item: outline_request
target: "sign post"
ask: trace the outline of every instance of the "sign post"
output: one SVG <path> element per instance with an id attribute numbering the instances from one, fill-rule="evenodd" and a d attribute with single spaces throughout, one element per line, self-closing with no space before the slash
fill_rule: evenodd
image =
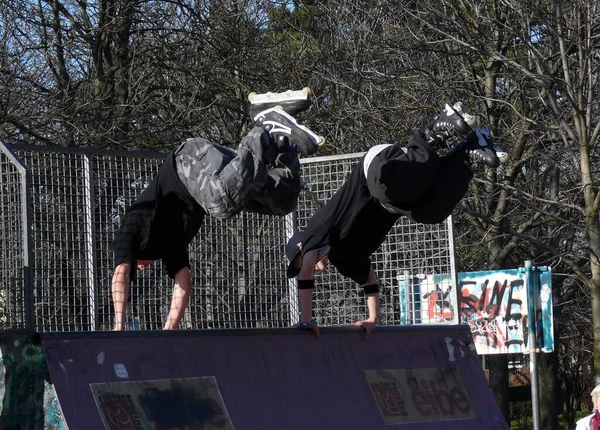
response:
<path id="1" fill-rule="evenodd" d="M 537 357 L 538 349 L 536 336 L 537 332 L 536 327 L 536 308 L 534 286 L 534 270 L 531 261 L 527 260 L 524 268 L 527 292 L 528 306 L 528 337 L 527 342 L 530 361 L 531 389 L 532 400 L 533 430 L 540 430 L 539 384 L 538 379 Z"/>

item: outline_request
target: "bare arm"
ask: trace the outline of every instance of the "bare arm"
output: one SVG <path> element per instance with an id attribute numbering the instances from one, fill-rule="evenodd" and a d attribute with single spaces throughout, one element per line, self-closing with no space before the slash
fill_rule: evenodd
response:
<path id="1" fill-rule="evenodd" d="M 170 310 L 163 330 L 174 330 L 178 329 L 185 312 L 186 307 L 187 307 L 191 290 L 191 275 L 188 267 L 185 267 L 175 274 L 175 282 L 172 300 Z"/>
<path id="2" fill-rule="evenodd" d="M 357 322 L 352 325 L 363 327 L 366 332 L 366 337 L 369 336 L 376 326 L 379 318 L 379 303 L 380 295 L 379 291 L 374 293 L 366 294 L 366 302 L 368 309 L 369 316 L 368 319 Z M 367 280 L 363 285 L 373 285 L 377 283 L 377 278 L 374 271 L 371 266 Z"/>
<path id="3" fill-rule="evenodd" d="M 380 292 L 368 294 L 367 293 L 366 298 L 369 316 L 368 321 L 372 322 L 377 324 L 379 317 L 379 300 Z M 364 285 L 373 285 L 377 283 L 377 278 L 374 271 L 371 266 L 368 278 Z"/>
<path id="4" fill-rule="evenodd" d="M 306 322 L 310 322 L 313 318 L 312 312 L 314 288 L 309 289 L 299 289 L 299 304 L 301 321 Z M 318 251 L 310 251 L 303 257 L 300 271 L 298 275 L 298 281 L 307 280 L 314 280 L 316 260 L 318 255 Z"/>
<path id="5" fill-rule="evenodd" d="M 317 338 L 320 336 L 320 331 L 317 323 L 313 322 L 312 308 L 313 306 L 313 296 L 314 288 L 304 288 L 299 290 L 299 297 L 300 319 L 300 323 L 311 323 L 311 326 L 304 327 L 310 329 L 315 334 Z M 318 251 L 311 251 L 304 255 L 302 261 L 300 271 L 297 277 L 298 281 L 312 281 L 314 286 L 314 277 L 316 261 L 318 255 Z"/>
<path id="6" fill-rule="evenodd" d="M 120 331 L 125 330 L 126 318 L 126 308 L 129 294 L 130 284 L 130 275 L 131 263 L 127 262 L 117 266 L 113 274 L 111 286 L 113 303 L 115 315 L 115 322 L 114 331 Z"/>
<path id="7" fill-rule="evenodd" d="M 313 318 L 312 312 L 313 296 L 314 289 L 300 289 L 299 292 L 299 300 L 300 316 L 300 320 L 307 323 L 311 321 Z"/>

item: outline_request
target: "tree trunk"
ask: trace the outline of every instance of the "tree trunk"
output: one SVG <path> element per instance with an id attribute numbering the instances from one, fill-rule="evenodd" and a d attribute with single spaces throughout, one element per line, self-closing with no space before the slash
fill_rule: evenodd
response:
<path id="1" fill-rule="evenodd" d="M 590 287 L 592 311 L 593 325 L 594 349 L 594 369 L 596 377 L 596 384 L 600 384 L 600 269 L 597 258 L 592 257 L 591 261 L 592 271 L 592 281 Z"/>
<path id="2" fill-rule="evenodd" d="M 558 420 L 558 416 L 562 402 L 561 397 L 560 383 L 558 377 L 558 373 L 559 361 L 557 348 L 555 343 L 555 350 L 551 353 L 542 353 L 538 355 L 538 365 L 540 389 L 540 397 L 541 419 L 540 425 L 542 429 L 558 429 L 559 424 Z"/>
<path id="3" fill-rule="evenodd" d="M 539 354 L 538 363 L 541 417 L 540 428 L 547 429 L 559 429 L 558 415 L 561 413 L 561 408 L 563 404 L 562 400 L 561 383 L 559 377 L 559 337 L 557 333 L 558 322 L 560 318 L 561 310 L 561 306 L 553 306 L 553 328 L 554 348 L 552 353 L 546 354 L 543 353 Z M 560 179 L 561 171 L 555 166 L 548 170 L 548 190 L 549 198 L 554 201 L 558 201 L 559 197 Z M 551 238 L 550 244 L 558 248 L 560 239 L 553 235 L 552 226 L 547 226 L 546 235 Z M 561 281 L 552 283 L 553 295 L 555 299 L 559 297 L 563 285 Z M 553 207 L 548 210 L 551 214 L 556 215 L 558 211 L 558 207 Z M 543 250 L 539 249 L 535 259 L 543 255 Z M 549 261 L 544 264 L 551 265 L 553 261 Z"/>
<path id="4" fill-rule="evenodd" d="M 510 423 L 509 391 L 508 358 L 508 354 L 499 354 L 497 355 L 489 355 L 487 358 L 489 362 L 489 383 L 499 408 L 506 420 Z"/>
<path id="5" fill-rule="evenodd" d="M 600 384 L 600 258 L 600 222 L 598 218 L 598 195 L 592 191 L 591 182 L 591 174 L 589 168 L 589 159 L 586 159 L 586 170 L 582 169 L 585 173 L 583 183 L 587 186 L 584 195 L 586 203 L 586 233 L 588 238 L 590 253 L 590 264 L 591 278 L 589 282 L 590 292 L 591 297 L 594 353 L 594 369 L 596 377 L 596 384 Z"/>

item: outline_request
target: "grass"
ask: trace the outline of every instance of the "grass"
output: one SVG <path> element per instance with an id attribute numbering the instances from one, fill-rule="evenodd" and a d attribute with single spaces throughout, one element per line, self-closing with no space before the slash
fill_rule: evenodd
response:
<path id="1" fill-rule="evenodd" d="M 524 418 L 512 420 L 510 428 L 512 430 L 529 430 L 533 429 L 533 423 L 531 417 L 527 417 L 526 419 Z M 577 411 L 576 416 L 575 423 L 580 419 L 592 413 L 589 411 Z M 559 417 L 559 429 L 564 429 L 564 422 L 562 413 Z M 573 429 L 575 428 L 573 425 Z"/>

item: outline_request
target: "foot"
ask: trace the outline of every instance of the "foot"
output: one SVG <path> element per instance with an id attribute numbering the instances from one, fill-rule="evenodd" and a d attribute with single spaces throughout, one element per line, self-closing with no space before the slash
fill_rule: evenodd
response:
<path id="1" fill-rule="evenodd" d="M 446 104 L 441 113 L 425 128 L 424 133 L 427 140 L 430 144 L 442 144 L 451 137 L 461 137 L 465 136 L 472 131 L 472 127 L 475 122 L 475 117 L 463 111 L 461 102 L 457 102 L 452 106 Z"/>
<path id="2" fill-rule="evenodd" d="M 471 165 L 483 164 L 489 167 L 496 168 L 501 162 L 504 163 L 508 161 L 508 154 L 501 146 L 495 145 L 488 126 L 476 129 L 464 138 L 449 151 L 448 155 L 459 151 L 463 151 Z"/>
<path id="3" fill-rule="evenodd" d="M 279 93 L 274 93 L 270 92 L 259 94 L 252 92 L 247 96 L 250 103 L 250 114 L 253 119 L 261 112 L 276 106 L 281 106 L 283 110 L 292 116 L 296 116 L 301 112 L 309 109 L 311 105 L 311 98 L 313 94 L 311 88 L 303 88 L 305 89 L 295 91 L 291 90 Z"/>
<path id="4" fill-rule="evenodd" d="M 285 149 L 286 146 L 294 148 L 304 155 L 311 155 L 319 148 L 325 145 L 325 139 L 303 125 L 298 124 L 297 121 L 280 106 L 277 106 L 258 113 L 253 119 L 256 126 L 263 127 L 277 143 L 281 149 Z"/>

